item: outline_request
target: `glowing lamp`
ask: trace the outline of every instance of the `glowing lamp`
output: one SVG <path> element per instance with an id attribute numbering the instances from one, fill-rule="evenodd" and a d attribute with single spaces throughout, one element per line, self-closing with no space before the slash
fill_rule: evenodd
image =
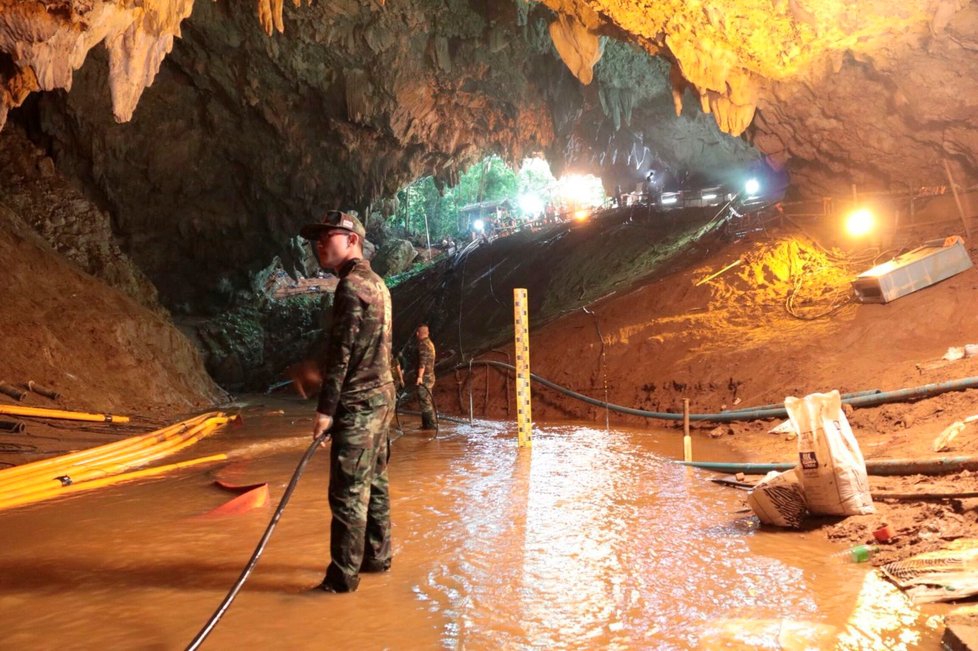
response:
<path id="1" fill-rule="evenodd" d="M 578 210 L 574 213 L 574 219 L 578 221 L 582 221 L 587 220 L 590 214 L 591 213 L 587 210 L 582 209 Z"/>
<path id="2" fill-rule="evenodd" d="M 848 236 L 856 238 L 866 236 L 874 230 L 876 225 L 876 221 L 872 212 L 867 209 L 863 208 L 854 211 L 847 216 L 845 220 L 845 229 Z"/>
<path id="3" fill-rule="evenodd" d="M 535 215 L 543 211 L 544 207 L 544 202 L 540 197 L 534 194 L 524 194 L 519 199 L 519 204 L 521 209 L 524 214 Z"/>
<path id="4" fill-rule="evenodd" d="M 760 191 L 760 184 L 758 180 L 754 178 L 750 178 L 745 184 L 745 191 L 749 196 L 753 196 L 757 195 Z"/>
<path id="5" fill-rule="evenodd" d="M 485 225 L 483 220 L 481 219 L 477 219 L 473 224 L 473 226 L 476 230 L 480 232 L 484 231 Z"/>

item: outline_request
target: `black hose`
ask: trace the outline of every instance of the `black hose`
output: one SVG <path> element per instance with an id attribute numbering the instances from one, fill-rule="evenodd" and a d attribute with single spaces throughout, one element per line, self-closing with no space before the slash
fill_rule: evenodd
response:
<path id="1" fill-rule="evenodd" d="M 945 382 L 891 391 L 866 391 L 858 392 L 850 398 L 843 399 L 841 403 L 850 405 L 855 408 L 879 406 L 886 403 L 915 401 L 948 392 L 970 389 L 978 389 L 978 376 Z M 598 400 L 574 391 L 531 373 L 531 379 L 563 394 L 589 404 L 609 409 L 616 412 L 648 418 L 678 421 L 683 419 L 683 413 L 661 412 L 654 412 L 627 407 Z M 693 421 L 725 422 L 744 421 L 788 417 L 785 407 L 773 408 L 746 408 L 742 410 L 708 414 L 690 414 L 689 418 Z M 491 360 L 477 360 L 472 363 L 492 366 L 515 372 L 515 366 Z"/>
<path id="2" fill-rule="evenodd" d="M 291 496 L 294 491 L 306 465 L 320 445 L 328 438 L 329 434 L 328 430 L 318 436 L 309 447 L 296 468 L 288 485 L 263 535 L 244 570 L 210 618 L 187 647 L 187 651 L 197 650 L 203 642 L 212 631 L 228 609 L 242 587 L 255 567 Z"/>
<path id="3" fill-rule="evenodd" d="M 444 420 L 448 422 L 456 423 L 461 424 L 470 424 L 467 419 L 460 418 L 446 414 L 438 415 L 438 420 Z M 409 415 L 420 416 L 422 412 L 413 410 L 402 410 L 402 413 Z"/>

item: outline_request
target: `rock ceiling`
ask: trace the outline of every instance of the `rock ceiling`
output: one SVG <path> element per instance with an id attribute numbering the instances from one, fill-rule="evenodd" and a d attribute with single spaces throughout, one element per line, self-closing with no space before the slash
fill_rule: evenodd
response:
<path id="1" fill-rule="evenodd" d="M 412 178 L 431 173 L 444 183 L 488 151 L 500 152 L 512 161 L 539 151 L 560 168 L 588 169 L 618 181 L 650 164 L 673 169 L 712 169 L 736 166 L 761 154 L 786 169 L 801 193 L 829 193 L 853 183 L 881 188 L 943 182 L 943 160 L 964 178 L 978 177 L 978 8 L 953 0 L 542 0 L 292 0 L 261 0 L 246 7 L 231 0 L 0 0 L 0 124 L 10 114 L 53 154 L 60 170 L 78 179 L 112 214 L 116 229 L 171 307 L 207 298 L 210 289 L 238 281 L 285 247 L 296 226 L 329 206 L 385 209 L 384 199 Z"/>

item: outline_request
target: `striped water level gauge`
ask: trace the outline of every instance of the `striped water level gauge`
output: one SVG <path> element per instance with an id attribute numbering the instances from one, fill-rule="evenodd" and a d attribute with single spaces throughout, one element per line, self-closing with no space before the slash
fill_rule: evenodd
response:
<path id="1" fill-rule="evenodd" d="M 531 432 L 532 427 L 528 324 L 528 309 L 527 290 L 523 288 L 514 288 L 514 321 L 516 364 L 516 401 L 518 424 L 518 447 L 530 447 L 532 443 Z"/>

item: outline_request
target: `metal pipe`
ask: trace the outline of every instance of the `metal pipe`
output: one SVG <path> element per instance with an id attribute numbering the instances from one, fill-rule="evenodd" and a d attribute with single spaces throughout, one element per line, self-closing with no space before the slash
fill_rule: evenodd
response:
<path id="1" fill-rule="evenodd" d="M 44 387 L 31 380 L 27 384 L 28 388 L 32 391 L 53 400 L 60 400 L 63 395 L 51 389 L 49 389 Z"/>
<path id="2" fill-rule="evenodd" d="M 0 382 L 0 392 L 18 401 L 22 401 L 27 396 L 27 392 L 23 391 L 23 390 L 8 384 Z"/>

